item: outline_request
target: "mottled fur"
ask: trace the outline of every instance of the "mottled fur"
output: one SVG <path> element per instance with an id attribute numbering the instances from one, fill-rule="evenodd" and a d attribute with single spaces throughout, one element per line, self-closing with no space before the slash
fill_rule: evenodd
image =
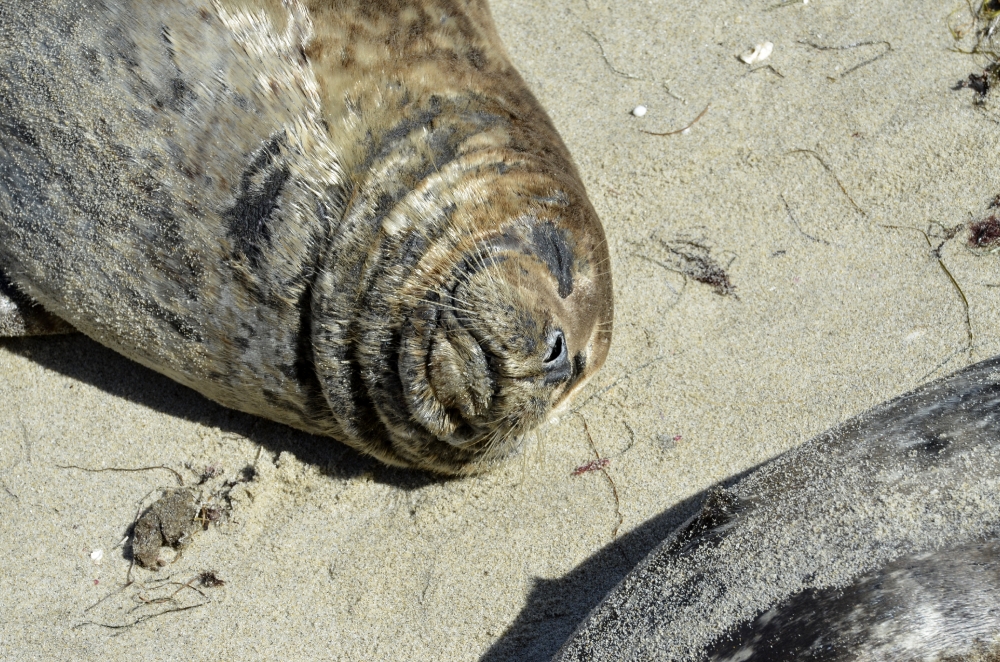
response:
<path id="1" fill-rule="evenodd" d="M 504 54 L 484 2 L 452 0 L 400 2 L 264 0 L 8 0 L 0 4 L 0 268 L 22 293 L 102 343 L 227 405 L 344 441 L 389 463 L 453 473 L 475 471 L 516 449 L 518 440 L 601 366 L 610 341 L 612 308 L 610 271 L 603 233 L 564 145 Z"/>
<path id="2" fill-rule="evenodd" d="M 803 590 L 716 640 L 707 653 L 709 662 L 750 662 L 806 660 L 832 662 L 878 661 L 891 662 L 985 662 L 1000 660 L 1000 542 L 995 540 L 984 543 L 976 542 L 935 551 L 907 555 L 855 578 L 848 586 Z"/>
<path id="3" fill-rule="evenodd" d="M 946 662 L 995 660 L 1000 652 L 1000 399 L 1000 360 L 997 356 L 882 405 L 822 435 L 753 472 L 729 488 L 716 490 L 696 516 L 663 542 L 600 603 L 554 659 L 558 662 L 651 660 L 737 662 L 789 661 Z"/>

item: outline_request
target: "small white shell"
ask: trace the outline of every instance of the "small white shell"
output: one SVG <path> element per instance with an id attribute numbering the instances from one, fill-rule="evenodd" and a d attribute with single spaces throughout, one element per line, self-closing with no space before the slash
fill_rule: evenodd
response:
<path id="1" fill-rule="evenodd" d="M 773 42 L 767 41 L 757 45 L 751 50 L 744 53 L 739 56 L 740 60 L 747 64 L 752 64 L 766 60 L 772 53 L 774 46 Z"/>
<path id="2" fill-rule="evenodd" d="M 641 117 L 645 116 L 647 112 L 647 108 L 643 105 L 637 105 L 631 112 L 633 116 L 637 117 Z"/>
<path id="3" fill-rule="evenodd" d="M 100 564 L 103 557 L 104 553 L 102 549 L 96 549 L 91 552 L 90 557 L 92 561 L 96 564 Z"/>

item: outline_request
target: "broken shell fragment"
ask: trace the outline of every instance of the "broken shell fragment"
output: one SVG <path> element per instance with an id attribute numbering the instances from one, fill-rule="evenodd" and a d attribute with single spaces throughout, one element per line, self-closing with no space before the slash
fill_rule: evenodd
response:
<path id="1" fill-rule="evenodd" d="M 772 42 L 767 41 L 757 45 L 738 57 L 745 63 L 751 65 L 766 60 L 772 53 L 774 46 Z"/>

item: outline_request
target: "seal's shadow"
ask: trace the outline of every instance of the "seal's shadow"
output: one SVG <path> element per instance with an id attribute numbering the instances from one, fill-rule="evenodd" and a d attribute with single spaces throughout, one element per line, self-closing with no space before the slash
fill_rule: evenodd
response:
<path id="1" fill-rule="evenodd" d="M 711 490 L 731 486 L 757 468 L 753 467 L 680 502 L 605 546 L 563 577 L 552 580 L 537 580 L 527 599 L 527 603 L 516 619 L 481 658 L 479 662 L 548 662 L 588 614 L 634 567 L 683 522 L 696 513 Z"/>
<path id="2" fill-rule="evenodd" d="M 0 348 L 25 357 L 44 367 L 81 382 L 89 384 L 110 394 L 166 414 L 243 436 L 275 453 L 289 451 L 301 460 L 318 467 L 325 474 L 347 479 L 369 473 L 373 480 L 411 491 L 433 482 L 448 480 L 424 472 L 393 469 L 364 456 L 343 444 L 332 439 L 311 435 L 271 421 L 226 408 L 207 399 L 195 391 L 120 355 L 81 334 L 0 339 Z"/>
<path id="3" fill-rule="evenodd" d="M 409 491 L 445 479 L 421 472 L 392 469 L 333 440 L 304 433 L 274 422 L 223 407 L 207 399 L 200 394 L 130 360 L 80 334 L 61 336 L 0 339 L 0 347 L 29 359 L 46 368 L 119 397 L 166 414 L 247 437 L 275 453 L 290 451 L 302 460 L 320 468 L 325 474 L 346 479 L 370 472 L 374 480 Z M 537 581 L 519 615 L 479 662 L 540 662 L 549 660 L 584 618 L 617 583 L 662 540 L 699 509 L 708 489 L 675 505 L 601 549 L 560 579 Z M 750 469 L 719 484 L 727 487 L 742 478 Z"/>

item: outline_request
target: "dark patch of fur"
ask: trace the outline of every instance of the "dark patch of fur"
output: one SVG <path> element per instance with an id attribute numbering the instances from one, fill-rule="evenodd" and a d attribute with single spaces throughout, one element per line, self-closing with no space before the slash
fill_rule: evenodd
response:
<path id="1" fill-rule="evenodd" d="M 170 80 L 166 90 L 158 98 L 156 103 L 158 107 L 163 107 L 175 112 L 182 112 L 194 102 L 198 96 L 194 90 L 181 78 L 175 77 Z"/>
<path id="2" fill-rule="evenodd" d="M 278 136 L 268 141 L 255 157 L 241 177 L 240 188 L 233 206 L 222 214 L 228 225 L 228 236 L 236 241 L 236 250 L 256 268 L 259 264 L 265 248 L 270 245 L 272 215 L 277 206 L 284 186 L 290 175 L 288 168 L 276 165 L 284 137 Z"/>
<path id="3" fill-rule="evenodd" d="M 572 269 L 574 257 L 572 249 L 569 244 L 566 230 L 558 228 L 550 222 L 545 222 L 532 227 L 531 238 L 533 251 L 547 266 L 557 281 L 559 297 L 565 298 L 571 294 L 574 288 Z"/>
<path id="4" fill-rule="evenodd" d="M 13 117 L 9 117 L 4 113 L 0 115 L 0 136 L 8 136 L 12 138 L 23 145 L 36 150 L 40 149 L 40 144 L 34 133 L 29 126 Z M 0 98 L 0 107 L 6 106 L 5 99 Z"/>
<path id="5" fill-rule="evenodd" d="M 164 321 L 182 337 L 187 340 L 198 343 L 202 342 L 203 338 L 195 323 L 162 306 L 147 296 L 137 293 L 132 293 L 132 299 L 134 308 L 142 311 L 150 317 Z"/>
<path id="6" fill-rule="evenodd" d="M 442 112 L 440 101 L 437 97 L 432 97 L 429 108 L 422 109 L 411 117 L 405 119 L 379 136 L 377 144 L 373 142 L 369 157 L 359 168 L 359 171 L 370 171 L 374 163 L 383 159 L 394 152 L 398 147 L 400 142 L 406 139 L 412 132 L 429 126 Z"/>
<path id="7" fill-rule="evenodd" d="M 810 660 L 840 662 L 869 658 L 866 654 L 896 640 L 906 631 L 893 632 L 892 622 L 906 619 L 907 613 L 925 608 L 930 612 L 943 612 L 952 619 L 967 609 L 963 601 L 974 602 L 983 598 L 983 594 L 972 597 L 971 584 L 987 587 L 986 594 L 996 590 L 996 566 L 990 555 L 996 545 L 972 546 L 941 552 L 928 559 L 919 556 L 905 557 L 859 577 L 849 586 L 804 590 L 740 625 L 711 644 L 706 652 L 708 660 L 728 660 L 736 656 L 748 662 L 761 662 L 773 660 Z M 1000 644 L 987 645 L 967 634 L 965 640 L 955 630 L 937 642 L 939 649 L 920 649 L 920 659 L 934 659 L 943 662 L 988 662 L 996 659 Z M 985 624 L 969 622 L 969 632 L 983 631 Z M 915 650 L 896 659 L 918 659 Z M 976 567 L 976 575 L 969 575 L 970 566 Z"/>
<path id="8" fill-rule="evenodd" d="M 920 443 L 914 446 L 914 450 L 919 450 L 927 453 L 936 455 L 949 447 L 950 441 L 945 435 L 930 433 L 922 436 Z"/>
<path id="9" fill-rule="evenodd" d="M 483 53 L 480 49 L 474 47 L 469 49 L 466 54 L 466 58 L 473 67 L 478 70 L 483 70 L 487 65 L 487 60 Z"/>

